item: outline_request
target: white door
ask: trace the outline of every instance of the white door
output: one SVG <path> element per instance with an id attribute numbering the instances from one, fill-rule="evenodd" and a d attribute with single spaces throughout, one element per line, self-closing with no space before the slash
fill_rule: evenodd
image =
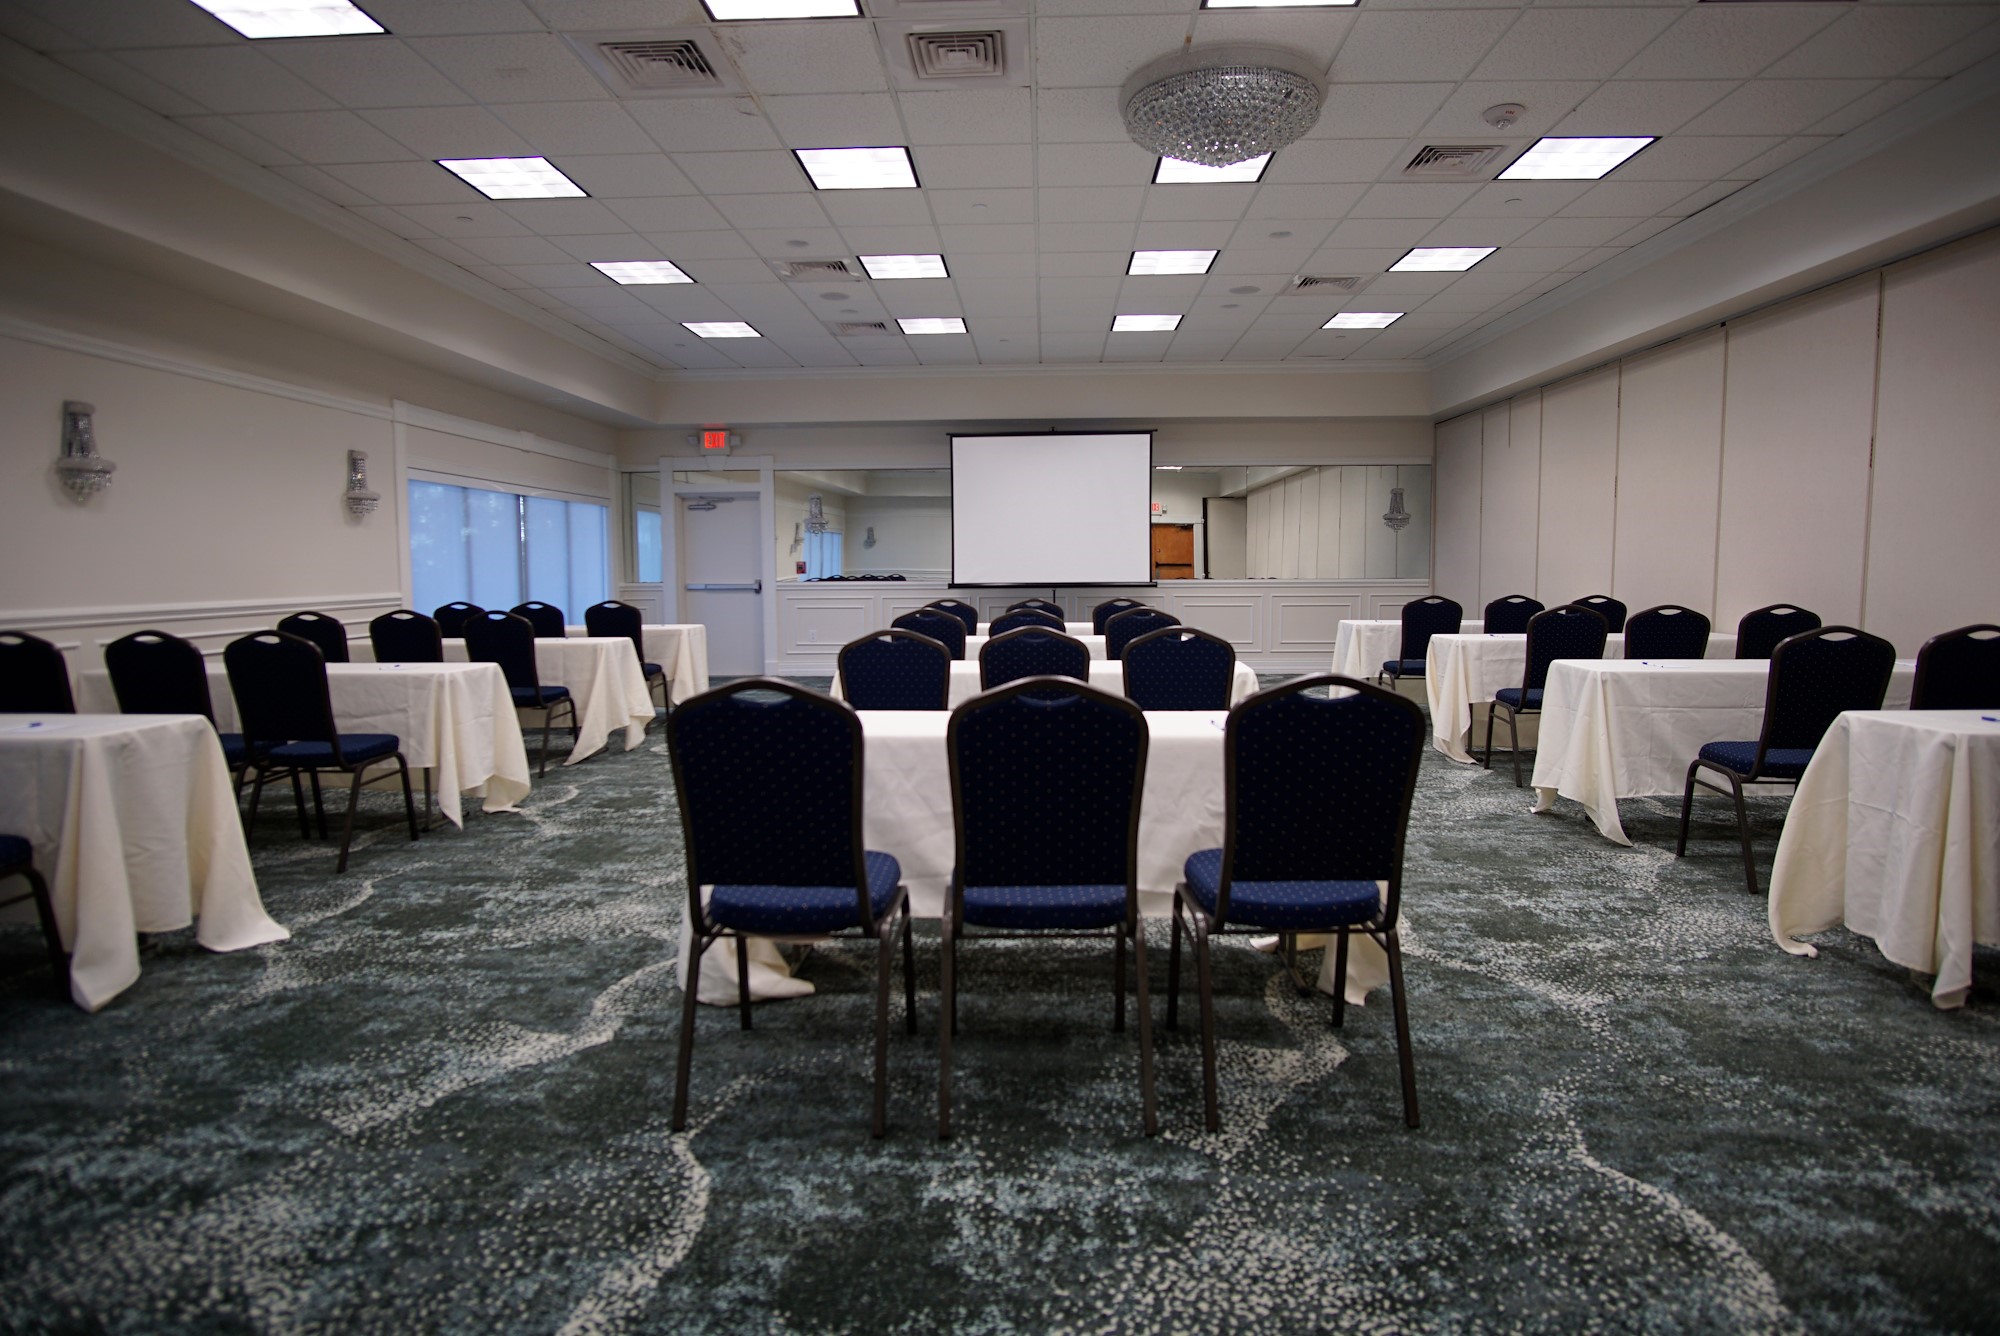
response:
<path id="1" fill-rule="evenodd" d="M 706 625 L 711 676 L 727 677 L 756 675 L 764 672 L 760 529 L 757 493 L 678 496 L 678 572 L 683 588 L 681 604 L 685 619 Z"/>

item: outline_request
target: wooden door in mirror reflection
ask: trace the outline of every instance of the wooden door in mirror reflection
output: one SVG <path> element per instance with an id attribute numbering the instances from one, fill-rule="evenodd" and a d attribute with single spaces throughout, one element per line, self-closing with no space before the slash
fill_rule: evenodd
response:
<path id="1" fill-rule="evenodd" d="M 1192 524 L 1154 524 L 1151 530 L 1154 579 L 1161 580 L 1195 578 L 1193 529 Z"/>

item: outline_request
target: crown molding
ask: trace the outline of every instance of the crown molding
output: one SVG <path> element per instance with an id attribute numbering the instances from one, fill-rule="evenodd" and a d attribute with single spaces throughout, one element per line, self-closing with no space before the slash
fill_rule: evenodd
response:
<path id="1" fill-rule="evenodd" d="M 985 364 L 872 367 L 710 369 L 669 371 L 662 380 L 669 387 L 683 383 L 826 380 L 896 380 L 920 376 L 928 380 L 956 376 L 984 378 L 1036 378 L 1190 376 L 1230 375 L 1428 374 L 1428 366 L 1420 360 L 1372 362 L 1278 363 L 1163 363 Z"/>

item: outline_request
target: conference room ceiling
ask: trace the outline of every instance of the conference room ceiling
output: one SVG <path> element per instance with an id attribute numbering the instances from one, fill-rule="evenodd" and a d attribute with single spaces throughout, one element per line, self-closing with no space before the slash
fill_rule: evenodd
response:
<path id="1" fill-rule="evenodd" d="M 866 18 L 713 23 L 697 0 L 358 0 L 388 34 L 250 41 L 186 0 L 0 0 L 0 33 L 268 172 L 278 199 L 299 188 L 661 369 L 1128 363 L 1259 365 L 1421 361 L 2000 50 L 2000 8 L 1990 3 L 1483 3 L 1479 0 L 1374 0 L 1333 8 L 1199 8 L 1194 0 L 861 0 Z M 1307 52 L 1328 74 L 1328 102 L 1315 130 L 1275 156 L 1256 184 L 1151 184 L 1156 160 L 1125 137 L 1117 98 L 1127 76 L 1191 38 L 1195 44 L 1255 41 Z M 1494 176 L 1542 135 L 1660 137 L 1601 181 L 1497 181 Z M 714 75 L 691 93 L 618 92 L 616 76 L 585 58 L 603 42 L 690 39 Z M 791 149 L 909 145 L 919 189 L 816 191 Z M 541 155 L 587 192 L 584 198 L 489 201 L 436 160 Z M 904 55 L 910 31 L 999 33 L 1004 72 L 981 78 L 915 78 Z M 786 280 L 777 264 L 940 253 L 949 278 Z M 1405 168 L 1428 146 L 1498 146 L 1476 177 L 1411 176 Z M 1132 251 L 1157 248 L 1219 251 L 1206 275 L 1127 276 Z M 1498 248 L 1465 273 L 1386 272 L 1417 246 Z M 669 260 L 695 282 L 621 287 L 591 264 Z M 1172 332 L 1111 332 L 1117 314 L 1182 315 Z M 763 337 L 703 340 L 681 322 L 746 321 Z M 1342 312 L 1404 312 L 1387 329 L 1322 329 Z M 898 319 L 962 317 L 966 334 L 904 334 Z M 1497 131 L 1481 114 L 1503 102 L 1525 107 L 1517 123 Z"/>

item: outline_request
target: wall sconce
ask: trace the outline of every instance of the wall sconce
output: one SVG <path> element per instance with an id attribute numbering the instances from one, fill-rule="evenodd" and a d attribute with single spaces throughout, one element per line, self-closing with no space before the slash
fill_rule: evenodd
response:
<path id="1" fill-rule="evenodd" d="M 1403 487 L 1395 487 L 1391 489 L 1390 509 L 1382 518 L 1385 525 L 1393 531 L 1402 531 L 1410 522 L 1412 517 L 1405 507 Z"/>
<path id="2" fill-rule="evenodd" d="M 358 519 L 374 512 L 380 501 L 379 494 L 369 489 L 367 484 L 366 467 L 367 455 L 365 451 L 349 450 L 347 464 L 347 483 L 344 500 L 349 512 Z"/>
<path id="3" fill-rule="evenodd" d="M 871 548 L 876 545 L 875 531 L 873 526 L 867 526 L 864 541 L 863 548 Z"/>
<path id="4" fill-rule="evenodd" d="M 108 487 L 115 464 L 99 455 L 95 446 L 92 419 L 94 405 L 79 401 L 65 401 L 63 405 L 62 451 L 56 463 L 60 484 L 79 503 Z"/>

